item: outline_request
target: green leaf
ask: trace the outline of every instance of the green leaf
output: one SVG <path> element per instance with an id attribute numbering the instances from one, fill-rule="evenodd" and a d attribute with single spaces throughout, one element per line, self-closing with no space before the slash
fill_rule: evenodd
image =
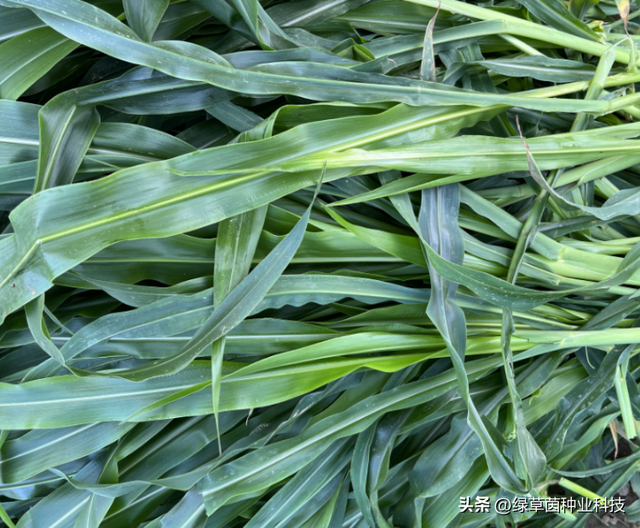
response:
<path id="1" fill-rule="evenodd" d="M 572 13 L 578 18 L 582 19 L 584 14 L 593 6 L 598 4 L 600 0 L 572 0 L 569 4 L 569 8 Z"/>
<path id="2" fill-rule="evenodd" d="M 186 345 L 176 355 L 166 359 L 153 361 L 149 364 L 122 371 L 114 371 L 111 375 L 134 381 L 141 381 L 155 377 L 169 375 L 180 371 L 201 353 L 204 348 L 224 336 L 250 314 L 257 306 L 284 270 L 295 253 L 301 241 L 308 222 L 310 211 L 310 207 L 288 236 L 245 278 L 226 296 Z M 82 373 L 87 376 L 92 373 Z"/>
<path id="3" fill-rule="evenodd" d="M 433 17 L 429 22 L 426 29 L 423 48 L 423 55 L 420 73 L 420 79 L 431 82 L 436 82 L 436 78 L 435 59 L 433 45 L 433 32 L 439 10 L 437 10 Z"/>
<path id="4" fill-rule="evenodd" d="M 560 409 L 558 415 L 558 425 L 548 440 L 545 447 L 547 458 L 551 459 L 560 453 L 566 433 L 577 414 L 585 409 L 599 398 L 614 385 L 616 367 L 622 355 L 630 353 L 631 347 L 616 346 L 603 360 L 597 372 L 582 381 L 565 396 L 567 404 Z"/>
<path id="5" fill-rule="evenodd" d="M 505 440 L 489 419 L 479 414 L 469 392 L 468 378 L 464 369 L 464 361 L 466 346 L 466 323 L 464 314 L 453 299 L 458 284 L 444 279 L 439 274 L 437 269 L 431 264 L 432 256 L 436 255 L 445 262 L 451 262 L 458 265 L 462 263 L 464 248 L 462 234 L 457 224 L 457 219 L 459 204 L 459 188 L 456 184 L 422 191 L 422 202 L 419 220 L 420 232 L 430 265 L 430 275 L 432 283 L 432 293 L 427 310 L 428 316 L 434 323 L 443 337 L 450 354 L 458 379 L 458 390 L 468 409 L 467 420 L 469 425 L 479 437 L 493 479 L 501 486 L 515 493 L 522 493 L 525 489 L 510 463 L 504 455 Z"/>
<path id="6" fill-rule="evenodd" d="M 26 315 L 29 328 L 36 342 L 48 354 L 61 365 L 65 366 L 65 358 L 61 352 L 52 341 L 44 319 L 44 295 L 42 295 L 28 304 L 25 308 Z"/>
<path id="7" fill-rule="evenodd" d="M 46 470 L 86 456 L 117 440 L 130 430 L 133 424 L 120 425 L 112 423 L 103 423 L 49 430 L 31 431 L 17 439 L 6 442 L 1 449 L 3 457 L 0 469 L 3 484 L 16 483 L 40 473 Z"/>
<path id="8" fill-rule="evenodd" d="M 529 12 L 556 29 L 584 38 L 589 38 L 593 40 L 597 40 L 598 36 L 589 26 L 578 19 L 569 11 L 563 3 L 558 0 L 542 0 L 538 2 L 534 2 L 530 0 L 519 0 L 519 2 L 529 10 Z"/>
<path id="9" fill-rule="evenodd" d="M 561 297 L 569 292 L 540 292 L 512 285 L 501 279 L 486 273 L 470 269 L 446 260 L 441 257 L 427 245 L 425 250 L 436 272 L 446 279 L 465 286 L 481 297 L 499 306 L 507 307 L 514 310 L 527 310 L 539 305 Z M 352 232 L 370 243 L 375 244 L 392 254 L 405 255 L 407 260 L 417 263 L 422 262 L 416 253 L 417 240 L 406 237 L 379 232 L 350 224 L 343 219 L 333 210 L 327 210 L 334 218 Z"/>
<path id="10" fill-rule="evenodd" d="M 421 455 L 411 473 L 412 484 L 416 496 L 421 497 L 437 496 L 460 480 L 469 470 L 474 461 L 483 454 L 482 444 L 467 423 L 466 415 L 458 415 L 453 418 L 449 432 L 433 443 Z"/>
<path id="11" fill-rule="evenodd" d="M 319 458 L 301 470 L 267 502 L 257 515 L 252 518 L 248 524 L 249 528 L 254 528 L 258 526 L 276 525 L 286 525 L 298 512 L 303 505 L 309 504 L 310 499 L 324 488 L 334 477 L 338 477 L 338 484 L 342 479 L 341 471 L 347 464 L 353 448 L 353 442 L 346 440 L 338 440 L 330 448 L 326 457 Z M 314 512 L 308 510 L 304 512 L 309 516 Z"/>
<path id="12" fill-rule="evenodd" d="M 585 527 L 583 513 L 515 512 L 507 520 L 493 512 L 460 511 L 465 498 L 544 498 L 556 471 L 570 494 L 612 497 L 626 484 L 637 487 L 637 456 L 615 457 L 634 445 L 640 401 L 636 355 L 640 249 L 637 202 L 640 124 L 636 14 L 620 1 L 463 2 L 458 0 L 277 0 L 173 0 L 0 0 L 0 518 L 21 528 L 234 528 L 432 528 L 492 525 Z"/>
<path id="13" fill-rule="evenodd" d="M 218 310 L 231 291 L 239 285 L 247 277 L 267 212 L 266 206 L 220 222 L 216 247 L 214 281 L 214 312 Z M 214 414 L 217 421 L 219 413 L 220 384 L 225 344 L 224 336 L 212 342 L 211 362 L 212 370 L 212 393 Z M 267 281 L 272 279 L 263 277 L 257 280 Z M 222 452 L 221 444 L 219 446 L 220 452 Z"/>
<path id="14" fill-rule="evenodd" d="M 62 94 L 48 103 L 39 113 L 40 133 L 40 146 L 38 162 L 38 170 L 34 187 L 34 193 L 52 187 L 71 183 L 98 129 L 100 118 L 95 108 L 78 106 L 74 94 Z"/>
<path id="15" fill-rule="evenodd" d="M 414 404 L 419 401 L 426 402 L 450 390 L 455 385 L 455 375 L 448 373 L 446 377 L 440 376 L 393 389 L 356 404 L 348 410 L 317 422 L 298 437 L 266 446 L 216 470 L 200 482 L 198 489 L 204 496 L 208 514 L 212 513 L 233 497 L 247 491 L 256 491 L 268 487 L 270 483 L 292 473 L 305 466 L 308 461 L 326 450 L 333 441 L 364 430 L 382 414 L 389 411 L 402 409 L 410 401 Z"/>
<path id="16" fill-rule="evenodd" d="M 124 0 L 123 5 L 127 18 L 128 23 L 137 34 L 141 38 L 146 41 L 151 41 L 156 30 L 171 0 Z"/>
<path id="17" fill-rule="evenodd" d="M 590 80 L 595 73 L 595 69 L 592 65 L 577 61 L 550 58 L 545 56 L 530 56 L 524 57 L 486 60 L 479 62 L 484 66 L 497 73 L 511 77 L 529 77 L 543 81 L 558 82 L 572 82 L 586 80 Z"/>
<path id="18" fill-rule="evenodd" d="M 36 81 L 66 56 L 79 46 L 76 42 L 71 41 L 50 28 L 46 27 L 29 30 L 16 36 L 0 46 L 0 61 L 3 65 L 0 71 L 0 95 L 1 99 L 16 100 Z"/>

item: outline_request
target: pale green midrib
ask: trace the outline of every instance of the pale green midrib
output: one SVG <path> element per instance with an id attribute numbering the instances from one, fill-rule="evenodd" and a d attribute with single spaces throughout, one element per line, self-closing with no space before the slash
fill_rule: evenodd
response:
<path id="1" fill-rule="evenodd" d="M 450 158 L 454 159 L 472 157 L 484 157 L 489 156 L 506 158 L 516 156 L 520 156 L 526 159 L 526 152 L 523 146 L 522 151 L 513 150 L 509 151 L 501 150 L 476 152 L 468 153 L 433 151 L 421 152 L 408 152 L 400 151 L 397 155 L 391 148 L 388 152 L 382 151 L 363 151 L 359 157 L 356 152 L 350 156 L 351 152 L 347 152 L 342 155 L 338 154 L 338 158 L 340 162 L 350 162 L 371 159 L 378 161 L 383 161 L 393 156 L 396 160 L 419 158 L 429 158 L 434 157 L 438 159 L 446 158 Z M 531 151 L 539 156 L 565 154 L 602 153 L 605 157 L 608 152 L 616 153 L 620 152 L 622 156 L 626 151 L 637 152 L 640 148 L 640 140 L 636 144 L 628 146 L 592 147 L 575 147 L 548 149 L 537 149 L 532 145 Z M 286 170 L 287 166 L 278 167 L 282 170 Z M 331 168 L 335 168 L 335 166 L 327 165 Z M 322 156 L 321 152 L 318 156 Z M 297 160 L 292 163 L 297 163 Z"/>
<path id="2" fill-rule="evenodd" d="M 172 259 L 168 258 L 164 259 L 160 258 L 156 259 L 139 259 L 133 258 L 129 259 L 119 258 L 121 259 L 93 258 L 91 257 L 82 263 L 96 264 L 131 263 L 150 263 L 201 264 L 214 264 L 215 259 L 196 258 Z M 291 262 L 296 263 L 331 262 L 355 261 L 360 262 L 400 262 L 403 260 L 392 255 L 376 254 L 369 257 L 304 257 L 298 258 L 294 257 Z M 260 263 L 263 259 L 253 259 L 252 264 Z M 16 195 L 22 193 L 12 193 Z"/>
<path id="3" fill-rule="evenodd" d="M 180 263 L 213 264 L 215 259 L 213 258 L 195 257 L 173 258 L 137 258 L 133 257 L 129 258 L 99 258 L 89 257 L 84 263 L 98 264 L 129 263 Z"/>
<path id="4" fill-rule="evenodd" d="M 283 368 L 302 363 L 327 359 L 335 359 L 347 354 L 343 351 L 336 353 L 325 353 L 318 357 L 306 357 L 287 361 L 288 357 L 307 352 L 311 355 L 315 349 L 322 349 L 328 345 L 336 346 L 344 343 L 348 344 L 354 341 L 359 341 L 363 339 L 374 339 L 372 344 L 356 346 L 356 350 L 347 353 L 351 355 L 380 352 L 390 352 L 412 350 L 428 347 L 443 348 L 443 341 L 431 335 L 426 334 L 404 335 L 401 344 L 395 344 L 390 347 L 388 341 L 397 339 L 397 335 L 383 332 L 364 332 L 356 334 L 336 337 L 332 339 L 312 344 L 267 358 L 240 369 L 229 375 L 230 378 L 236 378 L 260 372 L 270 369 Z M 361 360 L 366 358 L 358 358 Z"/>
<path id="5" fill-rule="evenodd" d="M 172 393 L 178 390 L 190 388 L 193 384 L 173 387 L 166 387 L 158 389 L 150 389 L 143 391 L 137 391 L 118 393 L 106 393 L 95 396 L 85 396 L 73 398 L 59 399 L 46 399 L 21 402 L 14 402 L 6 403 L 0 402 L 0 407 L 21 407 L 39 405 L 52 405 L 77 402 L 110 399 L 124 397 L 142 396 L 160 393 L 168 392 Z"/>
<path id="6" fill-rule="evenodd" d="M 163 448 L 170 444 L 192 427 L 196 426 L 206 418 L 206 416 L 193 416 L 168 431 L 166 429 L 162 432 L 165 434 L 158 436 L 151 446 L 147 443 L 144 451 L 137 450 L 128 457 L 121 461 L 119 465 L 120 475 L 124 477 L 129 472 L 142 462 L 141 461 L 159 451 Z"/>
<path id="7" fill-rule="evenodd" d="M 342 356 L 329 356 L 311 360 L 293 362 L 289 364 L 270 367 L 266 371 L 261 370 L 248 373 L 246 375 L 235 377 L 233 373 L 221 378 L 228 383 L 235 382 L 259 381 L 261 379 L 272 379 L 282 377 L 289 377 L 292 372 L 298 373 L 311 372 L 325 369 L 330 370 L 357 367 L 367 364 L 383 363 L 395 359 L 414 359 L 436 357 L 437 353 L 442 353 L 442 357 L 447 357 L 446 347 L 439 350 L 418 352 L 410 354 L 390 354 L 387 356 L 380 356 L 356 358 L 346 358 Z M 478 350 L 477 354 L 485 354 Z"/>
<path id="8" fill-rule="evenodd" d="M 64 522 L 66 518 L 70 517 L 75 511 L 79 510 L 84 507 L 85 503 L 86 503 L 94 496 L 90 493 L 86 492 L 85 496 L 72 508 L 67 512 L 56 520 L 56 521 L 49 525 L 49 528 L 54 528 Z M 29 518 L 30 511 L 25 514 L 25 518 Z"/>
<path id="9" fill-rule="evenodd" d="M 90 423 L 92 424 L 87 424 L 78 429 L 76 429 L 60 437 L 56 437 L 53 441 L 49 441 L 45 443 L 37 445 L 34 447 L 21 452 L 9 458 L 3 458 L 0 462 L 0 466 L 8 462 L 44 449 L 48 449 L 53 444 L 64 441 L 74 436 L 84 432 L 101 424 L 99 423 Z"/>
<path id="10" fill-rule="evenodd" d="M 142 215 L 160 208 L 208 194 L 213 191 L 251 180 L 270 173 L 269 170 L 264 172 L 254 173 L 246 176 L 225 182 L 218 182 L 197 191 L 176 196 L 172 198 L 153 203 L 146 206 L 131 211 L 79 226 L 63 232 L 43 237 L 39 240 L 43 243 L 49 242 L 111 223 L 115 223 L 128 218 Z"/>
<path id="11" fill-rule="evenodd" d="M 262 341 L 268 338 L 279 339 L 326 339 L 338 337 L 340 334 L 327 333 L 325 334 L 267 334 L 245 335 L 226 335 L 227 341 L 254 341 L 252 340 Z M 141 337 L 119 338 L 118 337 L 110 338 L 108 342 L 144 342 L 148 341 L 159 342 L 172 342 L 189 341 L 192 336 L 169 336 L 165 337 Z M 51 341 L 68 342 L 72 337 L 57 336 L 53 336 Z"/>
<path id="12" fill-rule="evenodd" d="M 342 20 L 349 21 L 362 22 L 367 23 L 376 22 L 375 18 L 367 18 L 363 16 L 350 16 L 346 14 L 335 18 L 334 20 Z M 399 27 L 414 28 L 424 28 L 426 24 L 403 22 L 396 20 L 391 22 L 386 23 L 395 28 Z M 378 24 L 380 23 L 378 20 Z"/>
<path id="13" fill-rule="evenodd" d="M 4 137 L 0 137 L 0 143 L 4 143 L 22 145 L 39 146 L 39 139 L 28 139 Z"/>
<path id="14" fill-rule="evenodd" d="M 124 150 L 120 150 L 101 148 L 90 147 L 87 151 L 87 155 L 110 155 L 134 159 L 138 159 L 150 162 L 163 161 L 168 158 L 146 155 L 133 152 L 128 152 Z"/>
<path id="15" fill-rule="evenodd" d="M 563 348 L 578 346 L 610 346 L 624 344 L 635 344 L 640 343 L 640 328 L 612 328 L 604 330 L 570 331 L 524 330 L 517 331 L 517 336 L 528 340 L 533 344 L 544 344 L 557 345 Z"/>
<path id="16" fill-rule="evenodd" d="M 588 72 L 592 75 L 595 73 L 595 69 L 565 68 L 553 68 L 521 64 L 513 62 L 511 62 L 507 59 L 502 60 L 498 59 L 492 59 L 488 60 L 480 61 L 483 64 L 491 65 L 494 64 L 508 67 L 515 70 L 522 70 L 528 72 L 546 72 L 568 74 L 572 74 Z"/>
<path id="17" fill-rule="evenodd" d="M 112 216 L 99 221 L 91 222 L 57 234 L 46 236 L 40 239 L 42 243 L 48 242 L 110 223 L 114 223 L 126 218 L 139 215 L 174 203 L 208 194 L 214 190 L 258 178 L 264 175 L 272 173 L 274 171 L 264 171 L 246 175 L 227 182 L 217 182 L 200 190 L 150 204 L 146 207 Z M 348 140 L 341 144 L 324 149 L 324 152 L 332 152 L 368 143 L 426 126 L 435 124 L 462 116 L 485 112 L 487 108 L 468 108 L 455 111 L 434 117 L 430 116 L 411 124 L 402 123 L 388 130 L 378 131 L 355 140 Z M 129 169 L 114 173 L 111 177 L 115 176 Z M 185 154 L 189 156 L 193 154 Z"/>
<path id="18" fill-rule="evenodd" d="M 292 26 L 299 22 L 304 21 L 304 19 L 322 12 L 327 10 L 334 6 L 339 5 L 344 2 L 341 0 L 335 0 L 332 2 L 328 2 L 317 7 L 311 11 L 307 11 L 300 15 L 296 18 L 292 18 L 280 24 L 280 27 L 287 27 Z"/>
<path id="19" fill-rule="evenodd" d="M 0 490 L 13 490 L 32 486 L 34 485 L 51 483 L 61 481 L 62 477 L 57 476 L 55 477 L 45 477 L 38 479 L 31 479 L 27 482 L 12 483 L 6 484 L 0 484 Z M 67 474 L 72 477 L 75 476 L 76 472 Z"/>
<path id="20" fill-rule="evenodd" d="M 396 151 L 392 149 L 375 151 L 352 149 L 341 152 L 326 150 L 309 155 L 302 159 L 296 158 L 276 164 L 242 170 L 246 172 L 258 170 L 262 174 L 291 171 L 297 169 L 303 164 L 304 170 L 318 170 L 326 165 L 330 169 L 369 166 L 375 167 L 377 162 L 383 162 L 390 161 L 400 163 L 416 159 L 423 160 L 434 158 L 438 159 L 483 158 L 489 156 L 500 158 L 526 157 L 526 150 L 500 150 L 465 153 L 436 151 L 416 152 L 417 148 L 413 151 Z M 638 152 L 640 140 L 637 145 L 597 147 L 577 147 L 536 149 L 534 144 L 531 150 L 538 156 L 556 156 L 560 154 L 577 155 L 584 154 L 601 153 L 603 157 L 617 155 L 624 155 L 628 152 Z M 228 171 L 199 171 L 197 175 L 204 176 L 209 175 L 213 176 L 228 173 Z M 334 160 L 327 158 L 327 153 L 335 153 Z M 448 176 L 454 176 L 460 173 L 456 173 Z M 178 173 L 183 175 L 188 173 Z"/>
<path id="21" fill-rule="evenodd" d="M 72 341 L 70 339 L 64 347 L 60 350 L 66 360 L 72 359 L 83 351 L 100 342 L 100 340 L 88 346 L 81 341 L 82 335 L 76 339 L 81 342 L 81 350 L 77 350 L 68 344 Z M 175 316 L 175 314 L 166 316 L 159 319 L 156 319 L 151 322 L 144 322 L 128 328 L 119 333 L 132 331 L 150 324 L 156 324 L 166 319 L 170 319 Z M 180 316 L 186 316 L 203 311 L 212 310 L 212 305 L 188 310 L 180 312 Z M 113 336 L 106 336 L 111 340 Z M 79 335 L 80 331 L 73 336 Z M 71 353 L 68 352 L 71 347 Z"/>

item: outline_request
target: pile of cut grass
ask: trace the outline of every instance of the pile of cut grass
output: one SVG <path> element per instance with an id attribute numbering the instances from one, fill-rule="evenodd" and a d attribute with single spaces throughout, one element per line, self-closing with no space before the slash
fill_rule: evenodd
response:
<path id="1" fill-rule="evenodd" d="M 607 501 L 608 521 L 640 521 L 640 501 L 617 508 L 640 492 L 640 390 L 640 295 L 640 117 L 638 19 L 626 0 L 492 0 L 483 2 L 440 0 L 0 0 L 0 519 L 19 528 L 338 528 L 585 527 L 598 497 Z"/>

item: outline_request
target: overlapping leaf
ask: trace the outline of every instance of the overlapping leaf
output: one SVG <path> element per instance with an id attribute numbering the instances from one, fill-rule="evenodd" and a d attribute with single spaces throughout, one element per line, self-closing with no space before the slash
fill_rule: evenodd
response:
<path id="1" fill-rule="evenodd" d="M 464 2 L 456 0 L 153 1 L 0 0 L 0 518 L 6 526 L 74 528 L 398 528 L 505 525 L 501 515 L 460 510 L 460 498 L 540 498 L 612 497 L 627 483 L 637 493 L 640 342 L 639 262 L 640 102 L 635 5 L 624 2 L 572 1 Z M 567 512 L 514 512 L 508 522 L 524 527 L 585 525 L 586 514 Z"/>

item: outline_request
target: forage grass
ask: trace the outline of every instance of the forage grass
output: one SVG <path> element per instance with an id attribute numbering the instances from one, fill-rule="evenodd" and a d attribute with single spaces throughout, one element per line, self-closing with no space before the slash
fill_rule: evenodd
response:
<path id="1" fill-rule="evenodd" d="M 584 527 L 599 511 L 576 507 L 593 500 L 624 524 L 639 521 L 640 413 L 640 104 L 637 5 L 617 1 L 299 0 L 0 0 L 0 524 L 20 528 L 339 528 Z"/>

